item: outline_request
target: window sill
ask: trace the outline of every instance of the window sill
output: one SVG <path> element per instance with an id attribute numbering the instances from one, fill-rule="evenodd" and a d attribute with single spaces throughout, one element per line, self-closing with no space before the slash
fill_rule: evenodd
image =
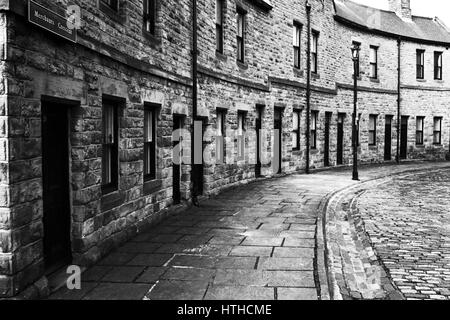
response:
<path id="1" fill-rule="evenodd" d="M 156 48 L 160 48 L 162 43 L 161 39 L 155 35 L 143 29 L 143 37 L 147 40 L 151 47 Z"/>
<path id="2" fill-rule="evenodd" d="M 111 19 L 121 24 L 124 24 L 126 20 L 127 19 L 118 12 L 120 11 L 116 11 L 111 8 L 105 4 L 100 1 L 99 5 L 99 9 Z"/>
<path id="3" fill-rule="evenodd" d="M 378 146 L 376 145 L 369 145 L 369 150 L 378 150 Z"/>
<path id="4" fill-rule="evenodd" d="M 320 74 L 312 72 L 311 73 L 311 77 L 313 80 L 320 79 Z"/>
<path id="5" fill-rule="evenodd" d="M 434 79 L 436 83 L 444 83 L 445 81 L 441 79 Z"/>
<path id="6" fill-rule="evenodd" d="M 104 194 L 101 199 L 101 211 L 104 212 L 112 209 L 118 207 L 124 203 L 125 199 L 125 193 L 119 191 L 115 191 L 108 194 Z"/>
<path id="7" fill-rule="evenodd" d="M 376 83 L 380 83 L 380 80 L 377 78 L 369 78 L 370 82 Z"/>
<path id="8" fill-rule="evenodd" d="M 248 64 L 244 62 L 242 62 L 237 60 L 237 64 L 240 69 L 247 70 L 248 68 Z"/>
<path id="9" fill-rule="evenodd" d="M 223 62 L 227 62 L 228 59 L 227 56 L 220 52 L 216 50 L 215 55 L 217 59 L 223 61 Z"/>
<path id="10" fill-rule="evenodd" d="M 421 149 L 425 149 L 425 145 L 423 144 L 416 144 L 416 148 Z"/>
<path id="11" fill-rule="evenodd" d="M 311 148 L 311 154 L 314 155 L 318 154 L 319 152 L 320 151 L 316 148 Z"/>
<path id="12" fill-rule="evenodd" d="M 293 70 L 294 74 L 296 77 L 300 77 L 303 78 L 304 76 L 304 71 L 300 69 L 294 67 Z"/>
<path id="13" fill-rule="evenodd" d="M 421 79 L 417 78 L 416 81 L 419 82 L 424 83 L 428 81 L 425 79 Z"/>
<path id="14" fill-rule="evenodd" d="M 433 146 L 437 148 L 442 148 L 443 147 L 442 143 L 433 143 Z"/>
<path id="15" fill-rule="evenodd" d="M 143 191 L 144 195 L 148 195 L 156 192 L 159 191 L 162 185 L 162 181 L 157 179 L 153 180 L 145 181 L 143 187 Z"/>

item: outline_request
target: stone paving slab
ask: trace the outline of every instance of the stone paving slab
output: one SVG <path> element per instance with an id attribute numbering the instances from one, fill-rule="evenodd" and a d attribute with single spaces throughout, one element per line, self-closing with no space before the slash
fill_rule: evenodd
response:
<path id="1" fill-rule="evenodd" d="M 82 290 L 71 291 L 64 288 L 53 294 L 50 299 L 148 299 L 152 300 L 167 299 L 244 299 L 323 299 L 328 298 L 326 278 L 316 276 L 325 274 L 323 263 L 319 264 L 320 270 L 315 269 L 316 254 L 324 256 L 323 245 L 316 246 L 322 212 L 319 210 L 327 197 L 335 192 L 356 184 L 351 178 L 351 170 L 331 170 L 310 175 L 293 175 L 264 180 L 233 188 L 201 203 L 200 208 L 193 207 L 165 220 L 159 225 L 141 234 L 106 257 L 82 275 Z M 363 181 L 405 170 L 414 170 L 425 166 L 435 167 L 443 164 L 418 163 L 399 166 L 371 167 L 361 168 L 360 175 Z M 404 278 L 406 287 L 411 280 Z M 427 274 L 431 279 L 434 274 Z"/>

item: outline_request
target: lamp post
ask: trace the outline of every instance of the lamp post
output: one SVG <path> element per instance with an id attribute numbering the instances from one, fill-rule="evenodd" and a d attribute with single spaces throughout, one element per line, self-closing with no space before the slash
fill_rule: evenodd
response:
<path id="1" fill-rule="evenodd" d="M 352 58 L 354 66 L 354 75 L 353 73 L 354 81 L 354 107 L 352 119 L 353 123 L 352 124 L 352 133 L 353 155 L 353 180 L 359 180 L 358 168 L 357 141 L 357 125 L 356 121 L 357 117 L 357 84 L 359 73 L 358 67 L 359 61 L 360 46 L 354 43 L 351 48 L 352 54 Z"/>

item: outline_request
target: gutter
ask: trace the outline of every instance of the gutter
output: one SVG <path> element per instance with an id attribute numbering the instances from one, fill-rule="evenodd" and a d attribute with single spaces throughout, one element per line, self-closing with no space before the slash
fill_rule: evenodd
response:
<path id="1" fill-rule="evenodd" d="M 196 154 L 195 144 L 196 140 L 195 129 L 195 124 L 197 120 L 198 92 L 198 46 L 197 23 L 197 0 L 193 0 L 192 9 L 193 28 L 192 35 L 193 46 L 192 55 L 192 104 L 193 108 L 192 113 L 191 138 L 191 175 L 192 189 L 191 191 L 193 204 L 197 206 L 199 205 L 198 198 L 198 173 L 195 154 Z M 200 145 L 203 143 L 200 141 Z"/>
<path id="2" fill-rule="evenodd" d="M 310 111 L 311 89 L 311 4 L 307 0 L 306 4 L 308 41 L 307 42 L 307 76 L 306 99 L 306 117 L 307 122 L 306 137 L 306 166 L 305 170 L 306 174 L 310 174 L 310 117 L 311 109 Z"/>
<path id="3" fill-rule="evenodd" d="M 400 36 L 397 41 L 398 51 L 398 73 L 397 102 L 397 141 L 396 160 L 397 164 L 400 164 L 400 141 L 401 119 L 401 44 L 402 40 Z"/>

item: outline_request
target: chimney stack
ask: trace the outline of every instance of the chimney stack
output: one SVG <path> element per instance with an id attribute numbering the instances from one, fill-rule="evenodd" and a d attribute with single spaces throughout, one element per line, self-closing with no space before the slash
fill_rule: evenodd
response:
<path id="1" fill-rule="evenodd" d="M 410 0 L 389 0 L 389 9 L 397 14 L 398 16 L 404 20 L 411 21 L 412 19 L 412 15 L 411 11 Z"/>

